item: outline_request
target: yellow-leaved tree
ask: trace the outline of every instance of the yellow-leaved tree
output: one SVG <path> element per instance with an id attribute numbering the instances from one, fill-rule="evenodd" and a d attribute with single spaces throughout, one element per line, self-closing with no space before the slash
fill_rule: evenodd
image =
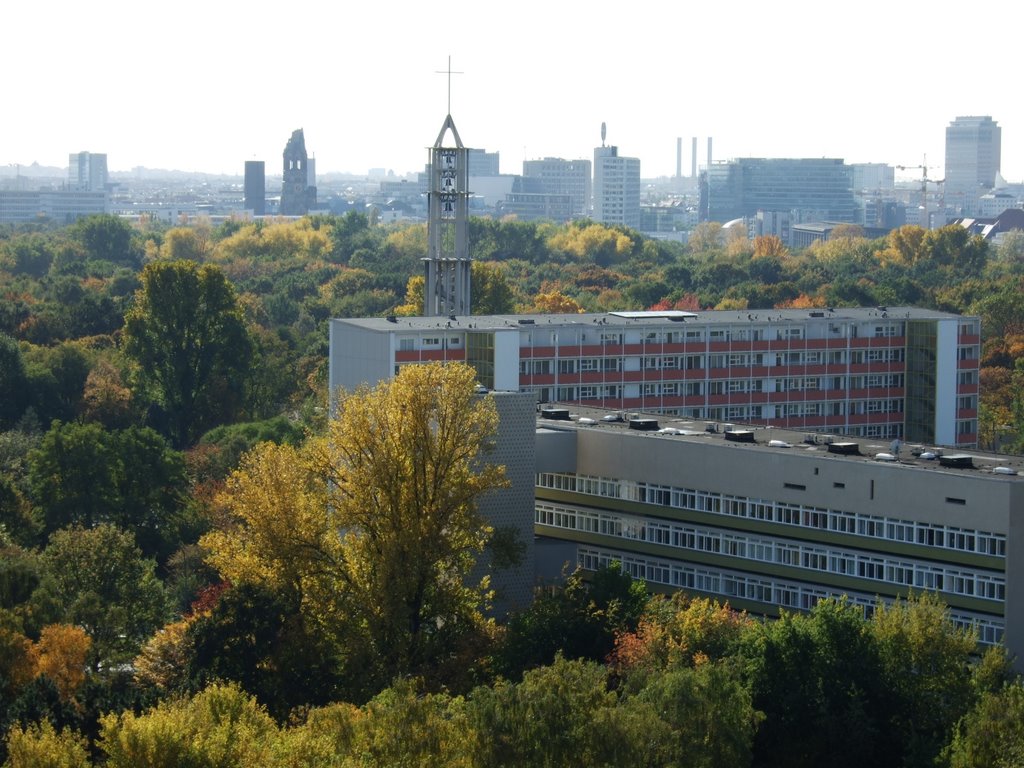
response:
<path id="1" fill-rule="evenodd" d="M 459 650 L 461 640 L 478 634 L 484 626 L 480 610 L 487 595 L 487 584 L 468 584 L 467 576 L 490 531 L 477 511 L 477 501 L 483 493 L 505 485 L 504 468 L 487 462 L 486 454 L 497 427 L 497 411 L 490 396 L 476 394 L 474 369 L 460 363 L 403 366 L 397 378 L 342 395 L 325 437 L 310 440 L 300 448 L 263 444 L 250 453 L 229 480 L 221 500 L 228 514 L 226 523 L 201 539 L 209 560 L 230 583 L 256 583 L 295 598 L 308 623 L 334 642 L 347 667 L 357 666 L 365 686 L 379 689 L 397 674 L 426 672 Z"/>
<path id="2" fill-rule="evenodd" d="M 490 530 L 478 513 L 477 500 L 486 492 L 506 485 L 504 468 L 486 461 L 486 456 L 499 420 L 492 398 L 475 394 L 476 372 L 466 364 L 432 364 L 403 367 L 396 378 L 343 396 L 325 437 L 311 445 L 319 473 L 330 480 L 330 505 L 342 534 L 340 565 L 350 614 L 358 617 L 360 635 L 372 640 L 371 657 L 385 663 L 384 669 L 415 671 L 449 651 L 451 642 L 462 633 L 476 631 L 487 586 L 465 582 L 477 554 L 482 550 Z"/>

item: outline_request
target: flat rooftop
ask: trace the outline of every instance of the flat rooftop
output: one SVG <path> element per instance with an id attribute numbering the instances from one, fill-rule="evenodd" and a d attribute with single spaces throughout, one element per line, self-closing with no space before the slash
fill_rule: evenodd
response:
<path id="1" fill-rule="evenodd" d="M 616 430 L 628 432 L 640 439 L 659 439 L 707 444 L 727 445 L 743 448 L 800 454 L 844 461 L 883 463 L 954 474 L 986 474 L 1012 481 L 1024 482 L 1024 456 L 1001 454 L 972 449 L 956 449 L 900 441 L 897 453 L 891 440 L 785 429 L 761 425 L 745 425 L 740 423 L 697 420 L 662 414 L 612 410 L 559 403 L 545 403 L 537 407 L 537 429 Z M 631 428 L 630 421 L 643 421 L 643 429 Z"/>
<path id="2" fill-rule="evenodd" d="M 928 320 L 957 318 L 961 315 L 914 307 L 860 307 L 852 308 L 773 309 L 767 310 L 714 310 L 687 312 L 675 310 L 665 311 L 618 312 L 567 314 L 529 314 L 371 318 L 334 318 L 338 322 L 381 332 L 401 330 L 426 330 L 438 328 L 448 328 L 464 330 L 501 330 L 534 326 L 575 327 L 599 324 L 622 326 L 663 326 L 667 323 L 691 324 L 784 323 L 800 323 L 813 318 L 837 321 L 864 322 L 883 319 L 909 319 Z"/>

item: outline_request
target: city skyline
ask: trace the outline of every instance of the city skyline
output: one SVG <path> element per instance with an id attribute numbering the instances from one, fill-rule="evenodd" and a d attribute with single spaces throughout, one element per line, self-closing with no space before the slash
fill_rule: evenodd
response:
<path id="1" fill-rule="evenodd" d="M 691 138 L 698 137 L 697 165 L 706 165 L 707 138 L 712 136 L 715 161 L 743 157 L 828 157 L 911 166 L 928 162 L 930 179 L 943 177 L 945 127 L 959 115 L 989 115 L 1003 128 L 1002 176 L 1011 182 L 1024 181 L 1024 105 L 990 82 L 1013 66 L 1001 38 L 967 34 L 924 3 L 889 4 L 869 0 L 841 20 L 823 17 L 819 5 L 793 0 L 766 9 L 741 3 L 697 9 L 656 1 L 635 15 L 613 14 L 579 2 L 546 5 L 528 0 L 513 13 L 490 13 L 463 1 L 430 7 L 401 0 L 388 6 L 386 17 L 365 7 L 290 5 L 288 13 L 256 14 L 240 3 L 206 4 L 185 0 L 171 14 L 112 0 L 102 18 L 84 5 L 58 3 L 59 27 L 52 11 L 20 4 L 7 11 L 9 36 L 0 54 L 5 71 L 33 74 L 9 79 L 7 119 L 0 123 L 0 166 L 33 164 L 66 167 L 68 154 L 84 150 L 107 154 L 111 173 L 141 167 L 242 175 L 245 160 L 265 160 L 269 176 L 277 173 L 287 138 L 301 127 L 319 173 L 363 174 L 375 167 L 401 174 L 422 170 L 448 105 L 467 146 L 501 153 L 501 173 L 521 173 L 523 159 L 592 157 L 605 122 L 608 144 L 640 160 L 643 178 L 675 175 L 677 139 L 682 139 L 682 175 L 690 175 Z M 1008 0 L 998 0 L 985 13 L 1011 21 L 1024 13 Z M 921 171 L 910 167 L 897 178 L 917 178 Z"/>

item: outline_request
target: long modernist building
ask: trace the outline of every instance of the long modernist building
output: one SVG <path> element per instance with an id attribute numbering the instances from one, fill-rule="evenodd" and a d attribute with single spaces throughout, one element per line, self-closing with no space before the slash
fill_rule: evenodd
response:
<path id="1" fill-rule="evenodd" d="M 869 612 L 879 599 L 892 600 L 911 591 L 937 591 L 959 624 L 977 628 L 981 642 L 991 644 L 1003 640 L 1017 656 L 1024 650 L 1024 593 L 1020 589 L 1024 551 L 1024 482 L 1021 458 L 861 439 L 853 440 L 767 428 L 735 428 L 683 419 L 620 417 L 612 424 L 585 409 L 542 409 L 538 425 L 535 531 L 539 537 L 538 562 L 567 561 L 592 571 L 614 560 L 653 589 L 682 590 L 728 600 L 735 607 L 768 616 L 779 609 L 808 610 L 822 598 L 844 595 Z"/>
<path id="2" fill-rule="evenodd" d="M 613 409 L 647 411 L 700 419 L 963 447 L 976 446 L 980 328 L 979 319 L 909 307 L 851 309 L 679 312 L 629 312 L 586 314 L 333 319 L 330 326 L 330 388 L 347 388 L 393 376 L 401 365 L 437 360 L 463 360 L 476 367 L 482 383 L 490 389 L 532 392 L 539 403 L 555 401 Z"/>

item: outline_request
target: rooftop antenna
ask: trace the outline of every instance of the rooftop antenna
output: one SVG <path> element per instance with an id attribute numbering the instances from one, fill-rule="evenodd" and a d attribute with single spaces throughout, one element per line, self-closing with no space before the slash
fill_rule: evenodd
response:
<path id="1" fill-rule="evenodd" d="M 607 132 L 606 123 L 602 121 L 601 126 L 601 137 L 602 147 L 606 146 L 605 145 L 606 133 Z"/>
<path id="2" fill-rule="evenodd" d="M 453 71 L 451 68 L 451 57 L 449 54 L 448 59 L 448 66 L 446 71 L 434 71 L 438 74 L 447 74 L 447 114 L 451 115 L 451 74 L 465 74 L 461 71 Z"/>

